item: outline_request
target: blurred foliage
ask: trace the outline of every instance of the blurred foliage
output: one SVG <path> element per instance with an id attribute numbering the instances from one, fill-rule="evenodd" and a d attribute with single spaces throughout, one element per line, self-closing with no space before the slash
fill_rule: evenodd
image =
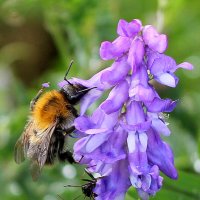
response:
<path id="1" fill-rule="evenodd" d="M 165 177 L 163 189 L 153 199 L 157 200 L 174 199 L 179 200 L 200 199 L 200 160 L 199 156 L 200 150 L 200 102 L 199 82 L 200 74 L 200 42 L 199 38 L 200 28 L 200 2 L 183 0 L 100 0 L 61 0 L 57 1 L 49 0 L 0 0 L 0 109 L 0 171 L 1 199 L 8 200 L 23 200 L 30 199 L 57 200 L 59 195 L 65 200 L 71 200 L 81 194 L 80 188 L 63 188 L 66 184 L 80 185 L 80 179 L 85 176 L 82 167 L 63 164 L 57 164 L 53 167 L 45 168 L 40 179 L 37 183 L 32 181 L 29 171 L 29 166 L 27 162 L 19 166 L 13 161 L 13 148 L 16 141 L 22 131 L 27 119 L 29 103 L 40 87 L 41 83 L 50 81 L 52 87 L 56 88 L 56 83 L 62 79 L 67 66 L 72 58 L 76 62 L 69 75 L 84 78 L 90 78 L 94 73 L 110 64 L 100 60 L 98 51 L 101 41 L 115 39 L 117 22 L 121 18 L 128 20 L 135 18 L 141 19 L 144 24 L 153 24 L 161 31 L 167 34 L 169 39 L 169 46 L 167 54 L 175 58 L 178 62 L 189 61 L 194 64 L 195 68 L 192 72 L 178 70 L 177 75 L 181 78 L 177 88 L 158 87 L 162 97 L 170 97 L 174 99 L 180 99 L 179 104 L 176 109 L 170 116 L 169 122 L 172 134 L 169 138 L 165 138 L 173 148 L 175 155 L 175 162 L 179 172 L 179 178 L 176 182 Z M 134 189 L 130 189 L 126 199 L 138 199 Z M 70 143 L 72 147 L 74 140 Z M 81 195 L 80 199 L 85 198 Z"/>

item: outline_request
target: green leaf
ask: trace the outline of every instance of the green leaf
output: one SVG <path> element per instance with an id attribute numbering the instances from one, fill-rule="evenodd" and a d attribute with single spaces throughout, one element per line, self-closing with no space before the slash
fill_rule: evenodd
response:
<path id="1" fill-rule="evenodd" d="M 165 188 L 172 190 L 177 191 L 179 191 L 181 193 L 187 194 L 193 196 L 193 195 L 196 196 L 196 199 L 200 199 L 200 175 L 187 172 L 179 171 L 179 177 L 177 181 L 173 181 L 167 178 L 165 178 L 165 184 L 164 182 Z"/>
<path id="2" fill-rule="evenodd" d="M 129 200 L 138 200 L 139 198 L 137 192 L 135 188 L 131 187 L 128 191 L 126 195 L 126 198 L 124 199 Z"/>
<path id="3" fill-rule="evenodd" d="M 194 200 L 198 199 L 193 196 L 191 196 L 181 193 L 181 192 L 163 188 L 164 189 L 160 189 L 162 190 L 158 192 L 155 197 L 150 198 L 150 199 L 159 200 L 170 200 L 168 199 L 173 200 Z"/>

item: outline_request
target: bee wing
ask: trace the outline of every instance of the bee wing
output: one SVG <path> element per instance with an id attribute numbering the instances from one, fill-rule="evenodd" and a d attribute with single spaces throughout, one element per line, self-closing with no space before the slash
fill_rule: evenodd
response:
<path id="1" fill-rule="evenodd" d="M 33 180 L 37 180 L 40 175 L 42 167 L 43 167 L 46 161 L 49 147 L 50 141 L 53 133 L 56 127 L 57 122 L 56 122 L 44 130 L 37 130 L 37 134 L 32 136 L 35 138 L 31 138 L 36 142 L 30 143 L 27 153 L 27 157 L 31 159 L 32 163 L 31 164 L 31 172 Z"/>
<path id="2" fill-rule="evenodd" d="M 26 152 L 28 151 L 29 143 L 29 139 L 31 131 L 32 133 L 33 127 L 33 122 L 34 121 L 30 120 L 25 127 L 24 131 L 21 136 L 18 140 L 15 145 L 14 152 L 14 158 L 16 163 L 19 164 L 24 161 L 26 156 Z"/>

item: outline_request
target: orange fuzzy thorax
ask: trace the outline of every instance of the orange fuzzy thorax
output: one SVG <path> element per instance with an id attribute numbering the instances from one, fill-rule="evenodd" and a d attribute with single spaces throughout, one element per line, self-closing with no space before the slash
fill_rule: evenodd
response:
<path id="1" fill-rule="evenodd" d="M 48 127 L 53 123 L 59 118 L 67 118 L 70 114 L 66 107 L 69 103 L 66 101 L 61 93 L 55 90 L 51 91 L 46 93 L 41 97 L 39 99 L 36 103 L 34 109 L 32 113 L 32 116 L 37 125 L 38 128 L 43 129 Z"/>

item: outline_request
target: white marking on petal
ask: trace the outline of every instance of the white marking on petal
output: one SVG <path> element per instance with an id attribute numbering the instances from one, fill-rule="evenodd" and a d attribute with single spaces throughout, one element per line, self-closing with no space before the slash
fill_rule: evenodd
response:
<path id="1" fill-rule="evenodd" d="M 140 150 L 141 152 L 145 152 L 147 147 L 147 142 L 148 138 L 146 134 L 147 133 L 139 133 L 139 138 L 141 145 L 140 146 Z"/>
<path id="2" fill-rule="evenodd" d="M 167 73 L 164 73 L 160 75 L 155 77 L 155 79 L 159 81 L 161 83 L 171 87 L 176 87 L 176 80 L 175 79 L 171 74 Z"/>
<path id="3" fill-rule="evenodd" d="M 129 151 L 129 153 L 133 153 L 134 152 L 136 147 L 135 136 L 135 132 L 134 131 L 130 131 L 127 138 L 127 142 Z"/>

